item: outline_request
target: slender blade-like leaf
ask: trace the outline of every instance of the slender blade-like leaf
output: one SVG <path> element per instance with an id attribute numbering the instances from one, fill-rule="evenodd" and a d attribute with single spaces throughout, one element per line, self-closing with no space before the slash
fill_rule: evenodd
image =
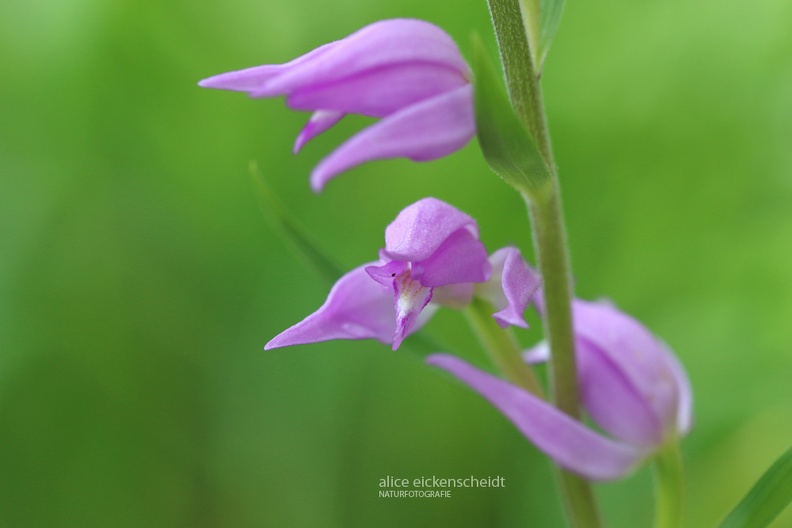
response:
<path id="1" fill-rule="evenodd" d="M 254 161 L 250 163 L 249 169 L 252 182 L 262 213 L 269 226 L 288 243 L 292 246 L 296 255 L 304 260 L 319 276 L 331 285 L 345 272 L 329 258 L 317 244 L 313 242 L 280 202 L 266 179 L 259 170 L 257 165 Z"/>
<path id="2" fill-rule="evenodd" d="M 790 448 L 769 468 L 744 498 L 729 515 L 720 526 L 720 528 L 760 528 L 768 526 L 792 501 L 792 448 Z"/>
<path id="3" fill-rule="evenodd" d="M 541 27 L 540 34 L 539 63 L 537 68 L 540 72 L 545 59 L 559 26 L 565 3 L 565 0 L 541 0 Z"/>
<path id="4" fill-rule="evenodd" d="M 565 3 L 565 0 L 520 0 L 520 5 L 528 41 L 530 45 L 536 72 L 541 73 L 543 64 L 559 26 Z"/>

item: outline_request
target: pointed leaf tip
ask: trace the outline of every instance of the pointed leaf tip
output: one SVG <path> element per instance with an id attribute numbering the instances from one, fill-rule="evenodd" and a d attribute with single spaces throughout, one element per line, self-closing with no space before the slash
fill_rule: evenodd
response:
<path id="1" fill-rule="evenodd" d="M 289 244 L 295 255 L 299 257 L 315 271 L 317 275 L 323 279 L 329 284 L 333 284 L 344 272 L 311 238 L 287 210 L 276 195 L 269 182 L 258 168 L 256 162 L 252 161 L 249 166 L 249 171 L 252 185 L 259 203 L 260 209 L 269 227 Z"/>
<path id="2" fill-rule="evenodd" d="M 566 0 L 519 0 L 520 6 L 536 72 L 541 73 L 544 61 L 558 29 Z"/>

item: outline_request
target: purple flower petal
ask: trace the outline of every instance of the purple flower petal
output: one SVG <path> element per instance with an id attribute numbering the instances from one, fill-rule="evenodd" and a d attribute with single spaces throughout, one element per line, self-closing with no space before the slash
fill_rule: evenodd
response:
<path id="1" fill-rule="evenodd" d="M 263 89 L 267 82 L 304 63 L 319 58 L 336 45 L 339 41 L 326 44 L 285 64 L 267 65 L 257 66 L 216 75 L 198 82 L 199 87 L 254 93 Z"/>
<path id="2" fill-rule="evenodd" d="M 271 97 L 285 95 L 290 108 L 316 112 L 297 138 L 293 149 L 296 154 L 309 140 L 335 124 L 343 114 L 352 113 L 384 118 L 381 122 L 357 134 L 324 160 L 312 173 L 311 186 L 317 192 L 338 173 L 367 161 L 395 157 L 404 157 L 417 161 L 426 161 L 447 155 L 463 147 L 474 135 L 475 129 L 470 71 L 450 36 L 436 26 L 424 21 L 409 19 L 394 19 L 374 23 L 341 40 L 327 44 L 285 64 L 259 66 L 217 75 L 198 82 L 203 87 L 249 92 L 250 97 Z"/>
<path id="3" fill-rule="evenodd" d="M 573 306 L 576 340 L 576 352 L 582 399 L 587 412 L 600 427 L 617 438 L 635 445 L 656 447 L 665 441 L 669 435 L 686 434 L 691 426 L 692 391 L 684 369 L 672 352 L 638 322 L 617 310 L 613 305 L 603 302 L 592 303 L 575 299 Z M 549 356 L 549 346 L 544 342 L 522 355 L 527 362 L 545 361 Z"/>
<path id="4" fill-rule="evenodd" d="M 266 97 L 291 93 L 298 89 L 332 83 L 364 72 L 397 64 L 411 63 L 430 64 L 457 72 L 462 76 L 468 77 L 469 70 L 452 39 L 441 29 L 425 21 L 410 19 L 392 19 L 374 23 L 335 43 L 333 47 L 322 54 L 313 56 L 296 64 L 291 64 L 278 75 L 269 79 L 260 90 L 252 95 L 256 97 Z"/>
<path id="5" fill-rule="evenodd" d="M 642 325 L 634 319 L 606 303 L 598 303 L 576 300 L 572 302 L 575 333 L 578 340 L 583 339 L 597 350 L 622 372 L 624 383 L 632 386 L 637 398 L 646 402 L 660 421 L 662 431 L 675 430 L 679 407 L 680 388 L 674 374 L 669 368 L 669 350 Z"/>
<path id="6" fill-rule="evenodd" d="M 593 480 L 609 480 L 625 476 L 647 454 L 644 450 L 605 438 L 532 394 L 492 375 L 484 372 L 451 355 L 437 354 L 427 357 L 427 363 L 448 371 L 485 398 L 512 422 L 522 434 L 562 467 Z"/>
<path id="7" fill-rule="evenodd" d="M 406 63 L 368 71 L 330 83 L 322 83 L 298 89 L 288 95 L 287 105 L 294 110 L 308 110 L 325 109 L 376 117 L 383 117 L 410 105 L 468 84 L 467 80 L 457 71 L 425 63 Z"/>
<path id="8" fill-rule="evenodd" d="M 488 283 L 477 287 L 477 295 L 491 303 L 499 311 L 492 315 L 500 327 L 506 328 L 510 325 L 525 328 L 529 327 L 522 314 L 541 285 L 541 279 L 524 261 L 519 250 L 513 247 L 505 247 L 492 254 L 489 259 L 493 269 L 493 273 Z"/>
<path id="9" fill-rule="evenodd" d="M 478 236 L 478 228 L 474 219 L 450 205 L 436 198 L 428 197 L 415 202 L 401 211 L 393 222 L 388 225 L 385 231 L 385 238 L 386 246 L 381 255 L 394 260 L 419 262 L 432 256 L 451 234 L 460 229 L 464 228 L 470 231 L 474 236 Z"/>
<path id="10" fill-rule="evenodd" d="M 472 98 L 472 86 L 467 85 L 401 109 L 355 135 L 323 160 L 311 173 L 311 187 L 317 193 L 335 176 L 344 171 L 368 161 L 388 158 L 403 157 L 416 161 L 428 161 L 448 155 L 464 147 L 475 134 Z"/>
<path id="11" fill-rule="evenodd" d="M 356 268 L 341 277 L 332 288 L 325 303 L 315 312 L 300 322 L 276 336 L 265 346 L 265 350 L 293 345 L 312 343 L 336 339 L 361 339 L 372 338 L 384 343 L 390 343 L 394 331 L 393 292 L 372 280 L 365 270 L 368 264 Z"/>
<path id="12" fill-rule="evenodd" d="M 491 272 L 491 268 L 484 245 L 466 229 L 462 228 L 452 233 L 434 253 L 429 258 L 413 264 L 414 268 L 413 276 L 420 281 L 423 286 L 433 287 L 453 284 L 482 282 L 487 280 Z"/>
<path id="13" fill-rule="evenodd" d="M 600 427 L 615 437 L 631 444 L 651 447 L 660 445 L 665 437 L 663 425 L 649 402 L 626 374 L 623 363 L 615 363 L 612 356 L 584 338 L 578 337 L 576 341 L 576 355 L 578 362 L 581 396 L 587 412 Z"/>
<path id="14" fill-rule="evenodd" d="M 298 153 L 301 148 L 310 140 L 333 126 L 344 117 L 344 113 L 331 110 L 316 110 L 296 139 L 293 149 L 294 154 Z"/>

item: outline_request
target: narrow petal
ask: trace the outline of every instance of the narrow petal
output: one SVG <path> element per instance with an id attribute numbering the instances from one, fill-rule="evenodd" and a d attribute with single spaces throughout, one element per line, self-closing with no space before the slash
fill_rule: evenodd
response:
<path id="1" fill-rule="evenodd" d="M 463 228 L 469 230 L 474 236 L 478 236 L 478 229 L 476 220 L 447 203 L 432 197 L 427 197 L 412 204 L 401 211 L 393 222 L 386 227 L 385 234 L 386 247 L 380 255 L 390 259 L 417 262 L 427 259 L 435 253 L 451 234 Z"/>
<path id="2" fill-rule="evenodd" d="M 413 264 L 414 268 L 413 276 L 420 281 L 423 286 L 433 287 L 464 283 L 477 283 L 486 281 L 490 276 L 491 268 L 484 245 L 467 229 L 461 228 L 451 234 L 435 252 L 427 259 Z"/>
<path id="3" fill-rule="evenodd" d="M 320 57 L 335 46 L 338 42 L 331 42 L 320 47 L 285 64 L 264 65 L 223 73 L 202 80 L 197 84 L 201 87 L 253 93 L 261 91 L 268 82 L 296 67 Z"/>
<path id="4" fill-rule="evenodd" d="M 429 63 L 405 63 L 369 70 L 329 83 L 319 83 L 296 89 L 288 95 L 287 102 L 289 107 L 296 110 L 307 110 L 326 109 L 375 117 L 384 117 L 400 109 L 426 99 L 434 97 L 469 83 L 465 77 L 455 70 Z"/>
<path id="5" fill-rule="evenodd" d="M 254 96 L 269 96 L 292 92 L 297 89 L 331 83 L 363 72 L 396 64 L 413 63 L 428 63 L 454 70 L 465 76 L 469 76 L 469 69 L 452 39 L 440 28 L 425 21 L 409 19 L 391 19 L 377 22 L 365 27 L 341 40 L 328 52 L 290 68 L 281 75 L 273 78 Z"/>
<path id="6" fill-rule="evenodd" d="M 472 86 L 466 85 L 449 92 L 412 105 L 392 114 L 355 135 L 323 160 L 311 173 L 311 185 L 314 191 L 319 192 L 330 179 L 342 172 L 367 161 L 390 158 L 403 157 L 416 161 L 428 161 L 448 155 L 464 147 L 475 134 L 472 98 Z"/>
<path id="7" fill-rule="evenodd" d="M 489 302 L 499 311 L 492 315 L 500 327 L 505 328 L 510 325 L 525 328 L 529 327 L 523 315 L 526 308 L 539 289 L 541 282 L 540 278 L 525 262 L 517 248 L 513 247 L 505 247 L 492 254 L 489 259 L 494 271 L 488 282 L 477 287 L 477 294 Z"/>
<path id="8" fill-rule="evenodd" d="M 293 149 L 293 153 L 298 153 L 307 142 L 333 126 L 344 117 L 345 113 L 332 110 L 317 110 L 311 117 L 308 122 L 297 137 Z"/>
<path id="9" fill-rule="evenodd" d="M 558 410 L 548 403 L 513 385 L 490 374 L 484 372 L 451 355 L 437 354 L 427 357 L 427 363 L 448 371 L 485 398 L 511 421 L 524 436 L 562 467 L 593 480 L 612 480 L 626 475 L 647 454 L 642 450 L 605 438 Z"/>
<path id="10" fill-rule="evenodd" d="M 387 344 L 391 342 L 395 326 L 393 308 L 393 295 L 392 291 L 373 281 L 365 270 L 368 264 L 356 268 L 341 277 L 332 288 L 325 303 L 315 312 L 300 322 L 276 336 L 265 346 L 265 350 L 293 345 L 312 343 L 336 339 L 362 339 L 373 338 Z"/>

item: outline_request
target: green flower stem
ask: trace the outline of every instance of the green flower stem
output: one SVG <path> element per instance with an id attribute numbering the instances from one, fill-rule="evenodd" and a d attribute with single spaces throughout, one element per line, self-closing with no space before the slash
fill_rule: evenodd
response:
<path id="1" fill-rule="evenodd" d="M 554 173 L 551 181 L 542 193 L 523 194 L 530 214 L 536 253 L 543 281 L 544 299 L 544 328 L 551 350 L 550 375 L 552 398 L 558 408 L 576 419 L 580 417 L 576 362 L 575 361 L 571 309 L 572 287 L 565 231 L 556 177 Z M 591 485 L 583 478 L 559 468 L 559 481 L 571 526 L 578 528 L 594 528 L 602 525 L 601 517 Z"/>
<path id="2" fill-rule="evenodd" d="M 558 408 L 578 420 L 580 415 L 571 310 L 572 290 L 571 269 L 556 166 L 552 150 L 539 80 L 532 56 L 519 0 L 488 0 L 506 77 L 508 91 L 515 112 L 529 131 L 546 164 L 551 177 L 542 187 L 520 189 L 528 207 L 536 253 L 544 287 L 544 326 L 551 350 L 551 381 L 552 399 Z M 570 523 L 576 528 L 593 528 L 601 526 L 601 518 L 591 486 L 585 479 L 559 469 L 559 478 Z M 527 9 L 538 6 L 536 2 L 523 2 Z"/>
<path id="3" fill-rule="evenodd" d="M 572 289 L 565 230 L 562 216 L 560 199 L 555 178 L 547 185 L 554 185 L 542 197 L 535 193 L 525 197 L 530 216 L 536 253 L 543 283 L 544 297 L 544 319 L 545 331 L 552 352 L 550 362 L 551 366 L 552 398 L 556 407 L 575 418 L 580 417 L 576 362 L 575 362 L 571 307 Z"/>
<path id="4" fill-rule="evenodd" d="M 684 492 L 685 494 L 683 463 L 677 440 L 673 439 L 664 445 L 657 453 L 654 460 L 655 472 L 656 504 L 655 528 L 679 528 L 683 525 L 684 505 Z"/>
<path id="5" fill-rule="evenodd" d="M 531 220 L 535 250 L 543 282 L 545 308 L 544 313 L 545 330 L 552 353 L 550 375 L 553 402 L 559 409 L 575 418 L 580 419 L 578 381 L 575 357 L 571 310 L 572 291 L 571 268 L 556 166 L 553 155 L 539 79 L 535 72 L 522 24 L 522 16 L 516 0 L 492 0 L 490 4 L 496 29 L 500 21 L 503 30 L 498 33 L 510 95 L 517 113 L 530 132 L 550 172 L 550 180 L 540 189 L 521 189 Z M 602 525 L 601 518 L 591 486 L 586 480 L 559 468 L 559 479 L 570 522 L 575 527 L 597 527 Z"/>
<path id="6" fill-rule="evenodd" d="M 465 309 L 465 313 L 471 326 L 493 362 L 508 380 L 536 395 L 542 397 L 542 389 L 533 371 L 528 364 L 523 361 L 521 349 L 510 330 L 499 327 L 492 317 L 494 310 L 490 304 L 478 298 L 474 298 L 470 305 Z"/>

